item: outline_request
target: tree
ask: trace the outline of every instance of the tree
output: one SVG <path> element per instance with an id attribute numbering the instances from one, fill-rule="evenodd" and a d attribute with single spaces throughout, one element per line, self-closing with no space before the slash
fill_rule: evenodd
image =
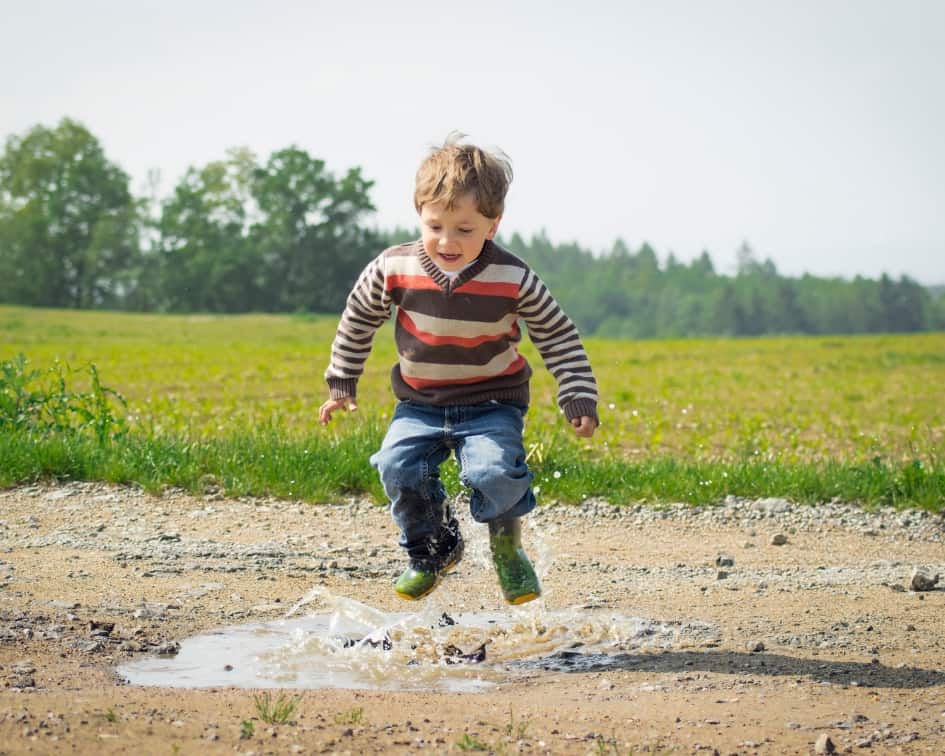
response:
<path id="1" fill-rule="evenodd" d="M 273 153 L 263 166 L 247 148 L 228 150 L 226 159 L 188 170 L 163 206 L 158 226 L 161 292 L 166 308 L 173 310 L 200 310 L 221 312 L 264 311 L 304 311 L 337 312 L 343 308 L 347 294 L 370 257 L 380 251 L 381 240 L 358 223 L 373 207 L 367 193 L 373 183 L 363 178 L 359 168 L 350 169 L 340 180 L 325 170 L 324 162 L 293 146 Z"/>
<path id="2" fill-rule="evenodd" d="M 8 137 L 0 162 L 0 300 L 23 304 L 62 307 L 120 306 L 129 282 L 120 274 L 134 265 L 139 254 L 138 238 L 140 218 L 138 205 L 130 193 L 128 175 L 107 159 L 99 142 L 82 124 L 65 118 L 53 129 L 37 125 L 21 136 Z"/>
<path id="3" fill-rule="evenodd" d="M 752 274 L 758 272 L 760 265 L 754 252 L 747 240 L 744 239 L 736 251 L 736 271 L 739 276 Z"/>
<path id="4" fill-rule="evenodd" d="M 173 196 L 164 203 L 158 225 L 160 235 L 158 271 L 160 298 L 164 308 L 175 311 L 241 312 L 257 308 L 259 287 L 257 273 L 260 269 L 259 261 L 247 241 L 251 212 L 251 183 L 256 164 L 254 155 L 244 147 L 228 150 L 226 160 L 212 162 L 200 169 L 190 168 L 175 188 Z"/>
<path id="5" fill-rule="evenodd" d="M 262 216 L 252 231 L 253 242 L 261 255 L 263 286 L 269 308 L 278 310 L 336 312 L 343 309 L 346 297 L 361 270 L 373 254 L 379 253 L 380 239 L 359 225 L 360 218 L 374 209 L 367 192 L 374 183 L 363 178 L 359 168 L 350 169 L 339 181 L 326 170 L 324 162 L 313 158 L 297 147 L 290 147 L 272 154 L 265 166 L 254 169 L 251 189 Z"/>

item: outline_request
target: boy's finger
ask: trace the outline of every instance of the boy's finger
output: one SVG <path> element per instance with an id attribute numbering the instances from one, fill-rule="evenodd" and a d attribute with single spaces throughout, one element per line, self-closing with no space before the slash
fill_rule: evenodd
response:
<path id="1" fill-rule="evenodd" d="M 597 425 L 593 417 L 583 416 L 578 418 L 574 418 L 572 421 L 576 434 L 582 437 L 590 437 L 593 433 Z"/>

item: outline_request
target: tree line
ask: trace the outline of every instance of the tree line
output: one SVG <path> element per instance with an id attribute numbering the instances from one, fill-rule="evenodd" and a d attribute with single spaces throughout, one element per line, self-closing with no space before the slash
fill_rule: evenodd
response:
<path id="1" fill-rule="evenodd" d="M 53 128 L 40 125 L 7 138 L 0 160 L 0 302 L 35 306 L 169 312 L 293 312 L 338 313 L 361 268 L 385 246 L 417 236 L 413 229 L 380 230 L 370 226 L 372 184 L 357 167 L 335 176 L 323 161 L 292 145 L 261 159 L 245 148 L 229 149 L 223 159 L 188 169 L 167 197 L 133 195 L 128 174 L 107 157 L 99 140 L 79 122 L 66 118 Z M 541 232 L 526 240 L 518 234 L 499 241 L 532 263 L 585 335 L 626 338 L 813 333 L 903 332 L 945 329 L 945 291 L 926 288 L 909 278 L 852 279 L 780 276 L 771 260 L 760 261 L 746 243 L 738 251 L 735 275 L 719 274 L 707 252 L 686 265 L 670 255 L 663 264 L 647 243 L 634 251 L 619 239 L 610 250 L 597 255 L 575 243 L 554 244 Z"/>
<path id="2" fill-rule="evenodd" d="M 945 291 L 932 291 L 906 276 L 896 280 L 885 274 L 876 280 L 858 276 L 851 280 L 807 275 L 796 278 L 781 276 L 770 259 L 761 261 L 746 242 L 738 249 L 735 275 L 718 274 L 707 251 L 686 265 L 672 255 L 661 265 L 654 250 L 645 243 L 634 253 L 619 239 L 605 255 L 595 255 L 577 245 L 554 245 L 543 235 L 536 235 L 527 241 L 515 235 L 508 245 L 531 262 L 584 333 L 613 338 L 666 338 L 696 336 L 749 336 L 765 334 L 800 334 L 910 332 L 945 329 Z"/>

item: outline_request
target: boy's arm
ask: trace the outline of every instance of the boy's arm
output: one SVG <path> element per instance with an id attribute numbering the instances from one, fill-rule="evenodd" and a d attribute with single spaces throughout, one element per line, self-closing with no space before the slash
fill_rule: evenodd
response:
<path id="1" fill-rule="evenodd" d="M 341 408 L 356 396 L 357 384 L 371 350 L 374 335 L 380 326 L 390 317 L 392 302 L 385 287 L 384 255 L 380 254 L 365 268 L 349 295 L 332 344 L 330 363 L 325 372 L 325 378 L 329 387 L 329 403 L 338 402 L 337 408 Z"/>
<path id="2" fill-rule="evenodd" d="M 558 404 L 580 435 L 590 435 L 599 423 L 597 410 L 598 398 L 597 386 L 588 357 L 582 343 L 577 329 L 555 300 L 545 285 L 533 271 L 529 269 L 520 287 L 517 309 L 527 326 L 530 338 L 535 345 L 547 368 L 558 384 Z M 588 424 L 585 417 L 593 421 L 593 426 L 587 434 Z"/>

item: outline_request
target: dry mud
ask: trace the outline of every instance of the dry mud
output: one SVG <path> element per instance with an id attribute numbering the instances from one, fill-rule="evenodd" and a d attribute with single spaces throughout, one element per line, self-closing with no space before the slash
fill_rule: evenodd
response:
<path id="1" fill-rule="evenodd" d="M 258 719 L 252 688 L 186 689 L 127 685 L 115 668 L 154 654 L 172 655 L 186 637 L 235 624 L 277 619 L 315 587 L 389 613 L 410 610 L 389 588 L 402 563 L 387 510 L 355 500 L 330 506 L 167 493 L 160 497 L 98 484 L 20 487 L 0 494 L 0 753 L 445 753 L 481 748 L 497 753 L 630 753 L 785 754 L 821 752 L 945 753 L 945 592 L 941 583 L 912 591 L 913 568 L 945 575 L 942 519 L 922 512 L 867 512 L 839 504 L 807 509 L 779 500 L 725 502 L 711 509 L 544 505 L 527 521 L 526 542 L 543 572 L 545 599 L 523 608 L 504 607 L 485 560 L 483 527 L 464 522 L 470 554 L 429 600 L 435 612 L 501 612 L 535 625 L 562 612 L 617 613 L 681 631 L 653 643 L 625 642 L 591 654 L 576 644 L 566 652 L 534 653 L 529 665 L 482 693 L 326 689 L 303 690 L 290 723 L 270 725 Z"/>

